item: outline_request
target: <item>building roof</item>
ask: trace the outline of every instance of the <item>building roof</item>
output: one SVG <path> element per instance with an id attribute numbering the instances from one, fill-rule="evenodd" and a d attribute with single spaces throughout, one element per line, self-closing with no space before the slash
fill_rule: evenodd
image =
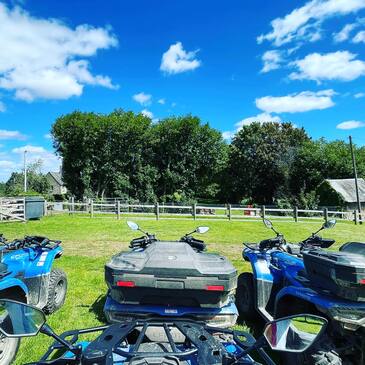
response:
<path id="1" fill-rule="evenodd" d="M 50 172 L 48 173 L 60 186 L 64 186 L 64 184 L 61 173 L 57 172 Z"/>
<path id="2" fill-rule="evenodd" d="M 353 203 L 357 201 L 356 194 L 355 183 L 355 179 L 325 179 L 328 183 L 342 198 L 345 202 L 349 203 Z M 361 202 L 365 202 L 365 180 L 361 178 L 358 178 L 359 197 Z"/>

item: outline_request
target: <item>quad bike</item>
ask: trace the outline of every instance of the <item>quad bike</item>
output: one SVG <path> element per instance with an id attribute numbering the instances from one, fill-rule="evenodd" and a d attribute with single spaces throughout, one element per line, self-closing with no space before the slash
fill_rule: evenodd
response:
<path id="1" fill-rule="evenodd" d="M 185 320 L 172 320 L 165 318 L 142 320 L 136 319 L 130 322 L 122 322 L 111 325 L 70 331 L 57 335 L 47 323 L 42 311 L 34 307 L 18 302 L 6 300 L 0 300 L 0 330 L 5 336 L 12 337 L 36 336 L 39 332 L 45 334 L 55 340 L 40 360 L 27 365 L 189 365 L 260 365 L 250 356 L 254 351 L 267 365 L 276 365 L 263 348 L 268 347 L 275 350 L 300 353 L 311 347 L 320 337 L 325 329 L 327 321 L 323 318 L 316 316 L 304 314 L 285 318 L 268 323 L 265 328 L 264 333 L 257 341 L 250 334 L 245 332 L 211 327 L 197 322 Z M 82 342 L 82 336 L 87 338 Z"/>
<path id="2" fill-rule="evenodd" d="M 118 253 L 105 265 L 105 279 L 108 286 L 108 293 L 104 308 L 104 313 L 110 323 L 136 318 L 146 318 L 152 316 L 163 316 L 173 318 L 182 318 L 196 319 L 222 327 L 228 327 L 235 324 L 238 313 L 234 303 L 233 294 L 236 287 L 237 277 L 237 271 L 229 261 L 221 255 L 206 253 L 204 242 L 193 237 L 194 232 L 201 234 L 208 231 L 209 227 L 200 227 L 182 237 L 179 241 L 160 241 L 153 235 L 142 231 L 135 222 L 126 222 L 131 229 L 143 232 L 143 236 L 132 240 L 130 244 L 130 251 Z"/>
<path id="3" fill-rule="evenodd" d="M 60 245 L 61 241 L 53 241 L 44 237 L 34 236 L 27 236 L 23 239 L 19 239 L 9 242 L 0 234 L 0 256 L 1 260 L 0 267 L 0 299 L 10 299 L 25 303 L 31 304 L 43 310 L 48 314 L 52 313 L 59 309 L 64 303 L 67 289 L 67 279 L 65 273 L 61 270 L 52 267 L 55 259 L 61 257 L 63 251 Z M 6 365 L 11 363 L 15 357 L 21 340 L 17 338 L 6 338 L 0 335 L 0 365 Z"/>
<path id="4" fill-rule="evenodd" d="M 334 240 L 324 239 L 317 235 L 320 230 L 334 227 L 334 220 L 326 222 L 320 229 L 305 240 L 297 244 L 287 243 L 284 236 L 277 232 L 270 221 L 264 220 L 265 225 L 276 233 L 276 237 L 264 240 L 257 244 L 244 243 L 243 258 L 251 263 L 252 272 L 246 272 L 239 275 L 236 296 L 236 304 L 240 314 L 244 318 L 252 319 L 259 313 L 266 323 L 280 317 L 304 312 L 319 315 L 327 318 L 329 324 L 326 332 L 326 336 L 308 351 L 303 354 L 285 354 L 286 363 L 326 365 L 351 364 L 365 364 L 364 352 L 365 340 L 365 243 L 350 242 L 342 246 L 338 252 L 324 250 L 333 244 Z"/>

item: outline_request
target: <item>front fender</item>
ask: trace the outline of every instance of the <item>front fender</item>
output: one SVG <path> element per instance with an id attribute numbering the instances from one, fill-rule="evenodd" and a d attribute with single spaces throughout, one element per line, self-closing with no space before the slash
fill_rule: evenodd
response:
<path id="1" fill-rule="evenodd" d="M 11 278 L 6 278 L 0 281 L 0 291 L 14 288 L 21 289 L 25 294 L 28 298 L 28 289 L 24 282 L 16 278 L 13 278 L 9 277 Z"/>
<path id="2" fill-rule="evenodd" d="M 51 250 L 47 249 L 44 249 L 38 254 L 36 258 L 28 267 L 25 278 L 29 278 L 47 274 L 51 271 L 54 260 L 62 254 L 62 247 L 57 247 Z"/>

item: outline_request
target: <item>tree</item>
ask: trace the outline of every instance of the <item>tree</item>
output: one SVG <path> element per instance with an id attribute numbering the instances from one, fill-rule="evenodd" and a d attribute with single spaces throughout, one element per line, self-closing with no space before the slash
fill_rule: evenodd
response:
<path id="1" fill-rule="evenodd" d="M 306 141 L 297 152 L 296 158 L 291 168 L 290 187 L 292 194 L 296 195 L 300 192 L 310 192 L 316 189 L 319 184 L 325 179 L 336 179 L 353 178 L 353 168 L 350 148 L 349 144 L 339 140 L 328 142 L 323 138 L 316 141 Z M 359 177 L 365 177 L 365 148 L 355 148 L 355 154 L 357 158 L 357 167 Z"/>
<path id="2" fill-rule="evenodd" d="M 183 194 L 187 199 L 199 197 L 202 198 L 215 196 L 218 189 L 218 177 L 224 165 L 226 146 L 223 140 L 220 132 L 212 128 L 207 124 L 202 124 L 198 117 L 187 115 L 188 116 L 168 118 L 152 126 L 151 136 L 152 156 L 151 164 L 155 167 L 158 173 L 157 178 L 154 185 L 154 189 L 157 196 L 168 200 L 176 193 Z"/>
<path id="3" fill-rule="evenodd" d="M 309 141 L 309 138 L 303 129 L 296 128 L 290 123 L 266 123 L 262 124 L 258 123 L 254 123 L 243 127 L 234 138 L 230 146 L 228 162 L 225 177 L 225 183 L 222 187 L 222 195 L 227 201 L 236 202 L 240 202 L 244 197 L 256 203 L 273 203 L 275 198 L 279 198 L 285 196 L 289 193 L 289 181 L 291 166 L 296 157 L 297 151 L 305 141 Z"/>
<path id="4" fill-rule="evenodd" d="M 41 173 L 42 162 L 43 161 L 39 160 L 27 166 L 27 194 L 47 194 L 51 191 L 51 186 L 46 176 Z M 8 180 L 5 184 L 4 195 L 11 196 L 24 195 L 24 172 L 13 172 Z"/>
<path id="5" fill-rule="evenodd" d="M 150 153 L 148 143 L 151 120 L 141 114 L 117 110 L 107 115 L 91 113 L 74 112 L 57 119 L 52 128 L 55 150 L 63 158 L 63 175 L 65 183 L 71 193 L 79 199 L 85 196 L 94 197 L 117 196 L 145 201 L 154 199 L 152 184 L 155 173 L 153 169 L 147 164 L 146 157 Z"/>

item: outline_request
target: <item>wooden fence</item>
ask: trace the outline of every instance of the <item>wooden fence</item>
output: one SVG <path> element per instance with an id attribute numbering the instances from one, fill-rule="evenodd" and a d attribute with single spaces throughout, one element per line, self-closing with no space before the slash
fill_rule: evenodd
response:
<path id="1" fill-rule="evenodd" d="M 19 221 L 25 221 L 25 199 L 23 198 L 11 198 L 5 197 L 7 198 L 0 198 L 0 222 Z"/>
<path id="2" fill-rule="evenodd" d="M 67 202 L 59 202 L 55 203 L 49 202 L 45 202 L 45 213 L 50 215 L 59 213 L 78 214 L 82 214 L 92 217 L 105 215 L 114 216 L 119 219 L 123 216 L 137 215 L 152 216 L 158 219 L 178 217 L 186 218 L 199 219 L 207 218 L 214 219 L 243 220 L 252 220 L 265 218 L 276 219 L 293 220 L 297 222 L 304 219 L 319 219 L 326 220 L 333 218 L 353 221 L 357 224 L 359 215 L 358 212 L 339 211 L 325 207 L 321 209 L 312 210 L 300 209 L 296 207 L 288 209 L 266 206 L 257 207 L 255 208 L 229 204 L 223 205 L 216 205 L 194 204 L 190 205 L 154 204 L 125 204 L 118 200 L 112 201 L 99 201 L 77 202 L 71 200 Z"/>

